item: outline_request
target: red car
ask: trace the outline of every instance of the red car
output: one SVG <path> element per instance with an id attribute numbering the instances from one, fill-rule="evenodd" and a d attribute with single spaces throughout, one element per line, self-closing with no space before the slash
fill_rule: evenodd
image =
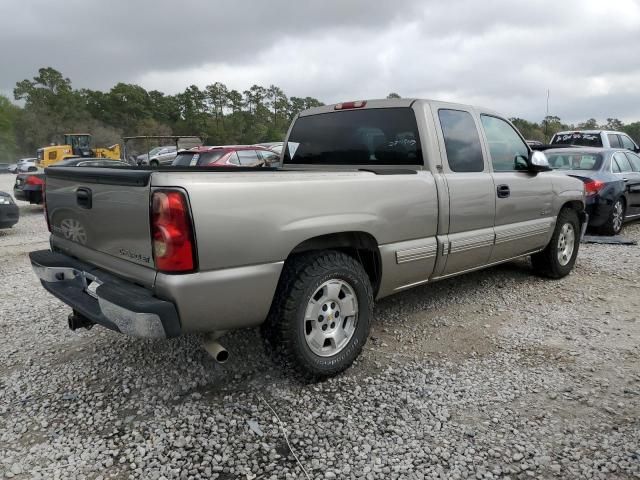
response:
<path id="1" fill-rule="evenodd" d="M 243 167 L 270 166 L 275 163 L 279 162 L 279 156 L 275 153 L 261 146 L 203 146 L 179 152 L 171 166 L 185 167 L 192 166 L 234 166 Z"/>

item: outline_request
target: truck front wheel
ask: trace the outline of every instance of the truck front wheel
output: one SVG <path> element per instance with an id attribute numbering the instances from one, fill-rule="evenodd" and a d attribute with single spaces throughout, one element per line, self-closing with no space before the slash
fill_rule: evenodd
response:
<path id="1" fill-rule="evenodd" d="M 373 305 L 373 293 L 369 279 L 361 264 L 351 257 L 337 250 L 303 254 L 287 260 L 264 331 L 266 338 L 274 353 L 306 378 L 313 380 L 332 376 L 348 368 L 360 353 L 368 337 Z"/>

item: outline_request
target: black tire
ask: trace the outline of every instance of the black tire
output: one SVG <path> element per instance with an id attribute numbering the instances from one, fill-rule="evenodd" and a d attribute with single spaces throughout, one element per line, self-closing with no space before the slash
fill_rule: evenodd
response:
<path id="1" fill-rule="evenodd" d="M 268 318 L 263 327 L 263 334 L 271 351 L 276 358 L 295 370 L 304 380 L 314 381 L 333 376 L 347 369 L 359 355 L 369 335 L 373 306 L 373 292 L 369 278 L 361 264 L 346 254 L 336 251 L 321 251 L 303 254 L 290 258 L 285 265 Z M 310 320 L 304 320 L 309 302 L 324 284 L 332 279 L 346 283 L 357 300 L 357 313 L 354 317 L 355 329 L 343 348 L 331 356 L 321 356 L 313 352 L 306 339 Z"/>
<path id="2" fill-rule="evenodd" d="M 601 226 L 600 231 L 601 234 L 611 236 L 618 235 L 622 231 L 622 227 L 626 211 L 626 205 L 624 197 L 619 197 L 613 204 L 609 215 L 605 224 Z M 621 217 L 617 222 L 616 216 Z"/>
<path id="3" fill-rule="evenodd" d="M 159 162 L 156 160 L 151 160 L 149 164 L 150 166 L 155 167 L 159 166 Z"/>
<path id="4" fill-rule="evenodd" d="M 578 254 L 580 242 L 581 224 L 575 210 L 569 208 L 565 208 L 559 213 L 552 237 L 549 243 L 544 250 L 531 256 L 532 265 L 535 271 L 539 274 L 550 278 L 557 279 L 564 277 L 570 273 L 573 268 Z M 561 240 L 561 236 L 565 225 L 570 225 L 574 233 L 574 247 L 568 262 L 564 264 L 560 261 L 559 254 L 559 244 Z"/>

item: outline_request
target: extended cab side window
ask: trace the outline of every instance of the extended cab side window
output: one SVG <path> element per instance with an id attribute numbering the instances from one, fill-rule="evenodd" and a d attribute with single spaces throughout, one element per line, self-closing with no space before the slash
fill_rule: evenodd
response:
<path id="1" fill-rule="evenodd" d="M 488 115 L 481 115 L 481 121 L 487 138 L 493 170 L 496 172 L 505 171 L 526 170 L 529 151 L 528 147 L 511 125 L 502 119 Z"/>
<path id="2" fill-rule="evenodd" d="M 454 172 L 480 172 L 484 171 L 484 161 L 478 132 L 472 115 L 468 112 L 456 110 L 444 109 L 439 109 L 438 114 L 443 134 L 449 168 Z"/>

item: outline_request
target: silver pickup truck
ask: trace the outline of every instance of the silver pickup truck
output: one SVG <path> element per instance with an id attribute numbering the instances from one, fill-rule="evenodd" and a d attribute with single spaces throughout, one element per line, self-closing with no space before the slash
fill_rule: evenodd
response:
<path id="1" fill-rule="evenodd" d="M 291 125 L 283 151 L 282 168 L 124 168 L 120 169 L 52 168 L 46 171 L 46 204 L 51 250 L 31 252 L 31 262 L 45 289 L 73 308 L 68 325 L 73 329 L 98 324 L 126 334 L 145 337 L 172 337 L 190 332 L 205 332 L 205 347 L 222 362 L 228 354 L 216 339 L 229 330 L 262 325 L 267 342 L 278 357 L 310 377 L 330 376 L 347 368 L 360 352 L 368 337 L 374 301 L 406 289 L 531 254 L 533 270 L 554 279 L 568 275 L 576 260 L 582 228 L 586 223 L 583 182 L 551 171 L 543 153 L 531 151 L 518 131 L 501 115 L 476 107 L 425 100 L 396 99 L 353 102 L 319 107 L 300 113 Z"/>

